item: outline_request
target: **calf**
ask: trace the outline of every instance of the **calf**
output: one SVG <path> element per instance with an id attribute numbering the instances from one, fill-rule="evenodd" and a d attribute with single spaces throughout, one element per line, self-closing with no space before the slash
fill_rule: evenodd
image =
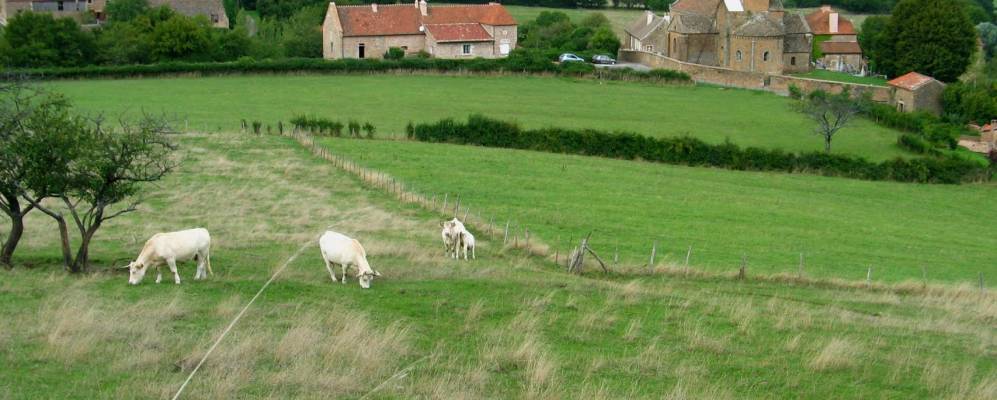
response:
<path id="1" fill-rule="evenodd" d="M 181 231 L 155 234 L 146 242 L 137 259 L 128 264 L 129 274 L 129 283 L 133 285 L 140 283 L 149 267 L 155 266 L 157 270 L 156 283 L 160 283 L 162 278 L 161 269 L 162 264 L 167 264 L 174 275 L 175 284 L 181 284 L 180 277 L 178 273 L 176 263 L 193 259 L 197 261 L 195 280 L 206 278 L 209 272 L 213 275 L 210 264 L 210 245 L 211 241 L 209 232 L 203 228 L 197 228 Z"/>
<path id="2" fill-rule="evenodd" d="M 366 254 L 362 245 L 356 240 L 334 231 L 326 231 L 319 239 L 319 246 L 324 261 L 333 281 L 338 281 L 333 271 L 332 264 L 340 264 L 342 269 L 342 277 L 341 282 L 345 285 L 347 266 L 352 265 L 357 266 L 357 276 L 361 287 L 365 289 L 369 288 L 373 278 L 382 275 L 371 268 L 366 258 Z"/>
<path id="3" fill-rule="evenodd" d="M 476 260 L 475 251 L 475 238 L 470 232 L 465 229 L 460 235 L 460 241 L 461 247 L 464 252 L 464 259 L 467 260 L 468 258 L 468 251 L 470 248 L 471 254 L 471 258 Z"/>

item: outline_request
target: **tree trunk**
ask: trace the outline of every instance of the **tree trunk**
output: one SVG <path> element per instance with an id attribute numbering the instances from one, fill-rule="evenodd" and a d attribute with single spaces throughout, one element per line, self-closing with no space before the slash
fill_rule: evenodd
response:
<path id="1" fill-rule="evenodd" d="M 15 250 L 23 234 L 24 229 L 23 216 L 19 210 L 16 212 L 11 212 L 9 216 L 11 220 L 11 228 L 0 252 L 0 263 L 8 269 L 13 268 L 12 257 Z"/>
<path id="2" fill-rule="evenodd" d="M 829 136 L 825 136 L 825 150 L 826 154 L 830 154 L 831 153 L 831 149 L 832 137 L 828 135 Z"/>
<path id="3" fill-rule="evenodd" d="M 13 267 L 12 258 L 14 252 L 23 234 L 24 229 L 23 214 L 17 197 L 5 196 L 9 205 L 8 216 L 11 220 L 11 228 L 0 252 L 0 264 L 9 269 Z"/>
<path id="4" fill-rule="evenodd" d="M 64 267 L 69 270 L 72 270 L 72 264 L 73 262 L 67 225 L 65 219 L 60 215 L 53 215 L 52 217 L 57 221 L 60 234 L 61 243 Z"/>
<path id="5" fill-rule="evenodd" d="M 70 271 L 74 273 L 85 272 L 89 266 L 89 246 L 93 237 L 100 225 L 99 221 L 89 228 L 81 232 L 81 242 L 75 259 L 70 267 Z"/>

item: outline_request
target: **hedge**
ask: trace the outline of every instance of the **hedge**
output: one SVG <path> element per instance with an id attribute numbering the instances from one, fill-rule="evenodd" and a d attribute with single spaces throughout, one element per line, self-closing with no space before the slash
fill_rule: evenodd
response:
<path id="1" fill-rule="evenodd" d="M 659 82 L 692 83 L 691 78 L 685 73 L 667 70 L 637 71 L 629 69 L 599 69 L 597 75 L 593 66 L 582 63 L 572 63 L 561 65 L 551 62 L 546 54 L 537 52 L 515 52 L 512 57 L 497 59 L 470 59 L 462 60 L 427 58 L 405 58 L 397 60 L 357 59 L 328 60 L 308 58 L 273 60 L 261 60 L 243 59 L 231 62 L 175 62 L 141 65 L 121 65 L 44 68 L 8 71 L 7 76 L 28 76 L 39 79 L 124 78 L 183 74 L 216 75 L 247 73 L 370 73 L 404 71 L 498 73 L 545 73 L 568 76 L 597 76 L 601 79 L 616 80 L 639 80 Z"/>
<path id="2" fill-rule="evenodd" d="M 406 129 L 408 134 L 416 140 L 428 142 L 442 142 L 604 157 L 633 160 L 637 159 L 670 164 L 714 167 L 738 170 L 802 173 L 870 180 L 889 180 L 903 182 L 934 183 L 956 183 L 989 181 L 993 174 L 992 168 L 980 163 L 953 157 L 927 157 L 912 159 L 898 159 L 877 163 L 858 157 L 811 152 L 799 154 L 751 147 L 742 148 L 732 143 L 712 144 L 690 137 L 655 138 L 629 133 L 616 133 L 587 129 L 580 130 L 560 128 L 522 129 L 518 125 L 473 114 L 466 123 L 446 119 L 435 123 L 411 125 Z"/>

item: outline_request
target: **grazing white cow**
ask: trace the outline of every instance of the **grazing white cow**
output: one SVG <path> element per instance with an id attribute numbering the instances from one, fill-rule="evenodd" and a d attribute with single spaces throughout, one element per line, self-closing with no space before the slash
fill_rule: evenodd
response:
<path id="1" fill-rule="evenodd" d="M 155 234 L 146 242 L 137 259 L 128 264 L 129 274 L 129 283 L 133 285 L 140 283 L 149 268 L 155 266 L 157 270 L 156 283 L 160 283 L 162 278 L 161 267 L 163 263 L 167 264 L 174 275 L 176 285 L 182 283 L 175 263 L 193 259 L 197 261 L 195 280 L 206 278 L 209 272 L 213 275 L 210 264 L 210 245 L 211 241 L 209 232 L 204 227 L 180 231 Z"/>
<path id="2" fill-rule="evenodd" d="M 360 285 L 365 289 L 369 288 L 373 278 L 382 275 L 371 268 L 366 258 L 366 253 L 362 245 L 356 240 L 334 231 L 326 231 L 319 239 L 320 250 L 327 268 L 333 281 L 338 281 L 332 269 L 332 264 L 339 264 L 342 268 L 342 283 L 346 284 L 346 273 L 348 265 L 354 265 L 358 268 L 357 274 Z"/>
<path id="3" fill-rule="evenodd" d="M 464 253 L 464 259 L 467 260 L 468 258 L 468 248 L 471 252 L 471 258 L 476 260 L 475 251 L 475 238 L 470 232 L 465 229 L 460 235 L 460 240 Z"/>

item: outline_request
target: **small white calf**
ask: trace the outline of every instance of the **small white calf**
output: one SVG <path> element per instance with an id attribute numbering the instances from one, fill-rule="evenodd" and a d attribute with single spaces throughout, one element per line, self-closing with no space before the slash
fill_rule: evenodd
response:
<path id="1" fill-rule="evenodd" d="M 332 269 L 332 264 L 339 264 L 342 268 L 342 283 L 346 284 L 346 273 L 348 265 L 355 265 L 357 269 L 357 277 L 362 288 L 366 289 L 370 287 L 371 282 L 375 276 L 381 276 L 381 274 L 371 268 L 367 260 L 365 251 L 361 244 L 356 240 L 342 234 L 327 230 L 319 239 L 320 250 L 327 268 L 333 281 L 338 281 Z"/>
<path id="2" fill-rule="evenodd" d="M 197 228 L 181 231 L 155 234 L 146 242 L 137 259 L 128 264 L 129 274 L 129 283 L 135 285 L 141 282 L 148 268 L 155 266 L 157 270 L 156 283 L 160 283 L 162 278 L 161 265 L 166 263 L 174 275 L 176 285 L 181 282 L 177 269 L 176 263 L 193 259 L 197 261 L 195 280 L 206 278 L 209 273 L 213 274 L 210 264 L 210 234 L 206 229 Z"/>
<path id="3" fill-rule="evenodd" d="M 465 229 L 461 234 L 461 237 L 460 241 L 464 252 L 464 259 L 467 260 L 468 258 L 468 248 L 471 252 L 471 258 L 476 260 L 475 251 L 475 238 L 470 232 Z"/>

